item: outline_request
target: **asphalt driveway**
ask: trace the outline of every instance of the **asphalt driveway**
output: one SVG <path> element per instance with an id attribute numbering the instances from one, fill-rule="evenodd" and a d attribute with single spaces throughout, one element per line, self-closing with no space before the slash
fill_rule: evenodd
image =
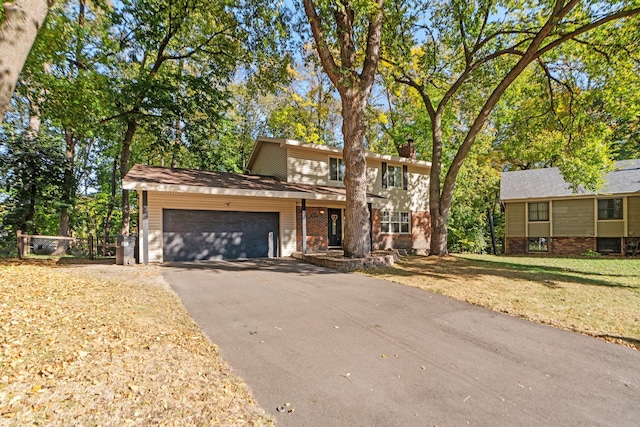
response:
<path id="1" fill-rule="evenodd" d="M 259 404 L 274 416 L 280 426 L 416 426 L 506 425 L 591 426 L 595 425 L 640 426 L 640 351 L 507 316 L 411 287 L 357 275 L 340 273 L 292 260 L 259 260 L 242 262 L 182 263 L 164 266 L 164 276 L 206 335 L 219 346 L 223 356 L 251 389 Z"/>

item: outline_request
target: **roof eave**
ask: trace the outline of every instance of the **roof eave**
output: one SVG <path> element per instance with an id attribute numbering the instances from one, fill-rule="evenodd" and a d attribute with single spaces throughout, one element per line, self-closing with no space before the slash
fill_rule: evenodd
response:
<path id="1" fill-rule="evenodd" d="M 127 180 L 123 182 L 123 189 L 142 191 L 167 192 L 173 192 L 193 194 L 230 196 L 249 197 L 263 197 L 272 198 L 295 199 L 337 201 L 345 202 L 347 196 L 339 194 L 322 194 L 314 192 L 296 191 L 262 190 L 234 189 L 217 187 L 195 186 L 171 184 L 147 183 Z M 367 200 L 370 201 L 378 197 L 367 196 Z"/>

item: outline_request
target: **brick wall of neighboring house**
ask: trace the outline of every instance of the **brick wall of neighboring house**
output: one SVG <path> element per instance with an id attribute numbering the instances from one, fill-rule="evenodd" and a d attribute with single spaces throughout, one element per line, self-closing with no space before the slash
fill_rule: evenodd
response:
<path id="1" fill-rule="evenodd" d="M 549 254 L 558 255 L 577 255 L 582 254 L 590 250 L 596 250 L 596 239 L 593 237 L 554 237 L 549 239 L 549 252 L 528 252 L 528 239 L 523 237 L 508 237 L 506 240 L 506 248 L 505 253 L 508 255 L 523 255 L 529 253 L 539 255 Z"/>
<path id="2" fill-rule="evenodd" d="M 623 239 L 622 245 L 623 253 L 627 255 L 631 255 L 640 256 L 640 238 L 636 237 L 628 237 Z M 633 251 L 635 247 L 635 252 Z"/>
<path id="3" fill-rule="evenodd" d="M 411 212 L 411 233 L 401 234 L 381 233 L 381 211 L 378 209 L 372 209 L 372 237 L 374 250 L 397 249 L 401 249 L 414 250 L 426 253 L 429 248 L 430 222 L 430 216 L 428 212 Z"/>
<path id="4" fill-rule="evenodd" d="M 523 237 L 506 237 L 505 253 L 508 255 L 521 255 L 527 253 L 527 239 Z"/>
<path id="5" fill-rule="evenodd" d="M 550 253 L 557 255 L 576 255 L 581 254 L 590 250 L 596 251 L 596 237 L 552 237 L 551 242 Z"/>
<path id="6" fill-rule="evenodd" d="M 314 207 L 306 207 L 307 231 L 307 251 L 326 251 L 328 247 L 328 211 L 326 208 Z M 297 251 L 302 251 L 302 210 L 299 205 L 296 209 L 296 241 Z"/>

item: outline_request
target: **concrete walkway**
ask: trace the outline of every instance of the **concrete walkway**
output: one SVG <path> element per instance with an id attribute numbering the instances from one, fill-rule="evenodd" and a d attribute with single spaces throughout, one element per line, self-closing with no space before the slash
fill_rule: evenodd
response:
<path id="1" fill-rule="evenodd" d="M 640 351 L 507 316 L 418 289 L 353 274 L 343 274 L 293 260 L 257 261 L 240 262 L 184 263 L 164 266 L 164 277 L 180 297 L 193 318 L 220 350 L 237 374 L 247 382 L 259 404 L 275 417 L 279 426 L 595 426 L 640 426 Z"/>

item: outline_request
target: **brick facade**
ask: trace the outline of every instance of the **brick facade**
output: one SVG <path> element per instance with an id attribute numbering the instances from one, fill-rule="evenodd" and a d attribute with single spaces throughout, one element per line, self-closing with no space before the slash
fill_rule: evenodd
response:
<path id="1" fill-rule="evenodd" d="M 527 238 L 522 238 L 506 237 L 505 252 L 508 255 L 522 255 L 527 253 Z"/>
<path id="2" fill-rule="evenodd" d="M 528 252 L 528 239 L 523 237 L 508 237 L 506 240 L 505 254 L 510 255 L 538 254 L 541 255 L 545 254 L 562 255 L 579 255 L 591 250 L 596 251 L 596 238 L 592 237 L 557 237 L 549 238 L 548 252 Z"/>
<path id="3" fill-rule="evenodd" d="M 582 254 L 590 250 L 596 251 L 596 237 L 552 237 L 550 244 L 550 253 L 558 255 L 573 255 Z"/>
<path id="4" fill-rule="evenodd" d="M 312 252 L 319 251 L 326 251 L 328 248 L 328 209 L 317 207 L 306 207 L 307 238 L 307 250 Z M 296 242 L 297 251 L 302 251 L 302 210 L 299 205 L 296 209 Z"/>
<path id="5" fill-rule="evenodd" d="M 430 224 L 430 216 L 428 212 L 411 212 L 411 233 L 405 234 L 381 233 L 380 216 L 380 210 L 372 209 L 372 237 L 374 250 L 397 249 L 413 250 L 424 253 L 428 252 L 429 246 Z M 326 251 L 328 247 L 328 208 L 307 207 L 307 248 L 308 252 Z M 296 242 L 297 251 L 302 251 L 302 209 L 298 206 L 296 210 Z"/>
<path id="6" fill-rule="evenodd" d="M 372 225 L 373 250 L 400 249 L 414 250 L 426 253 L 429 248 L 430 222 L 430 216 L 428 212 L 411 212 L 411 233 L 407 234 L 393 234 L 381 232 L 381 211 L 373 208 L 372 213 L 373 218 Z"/>

